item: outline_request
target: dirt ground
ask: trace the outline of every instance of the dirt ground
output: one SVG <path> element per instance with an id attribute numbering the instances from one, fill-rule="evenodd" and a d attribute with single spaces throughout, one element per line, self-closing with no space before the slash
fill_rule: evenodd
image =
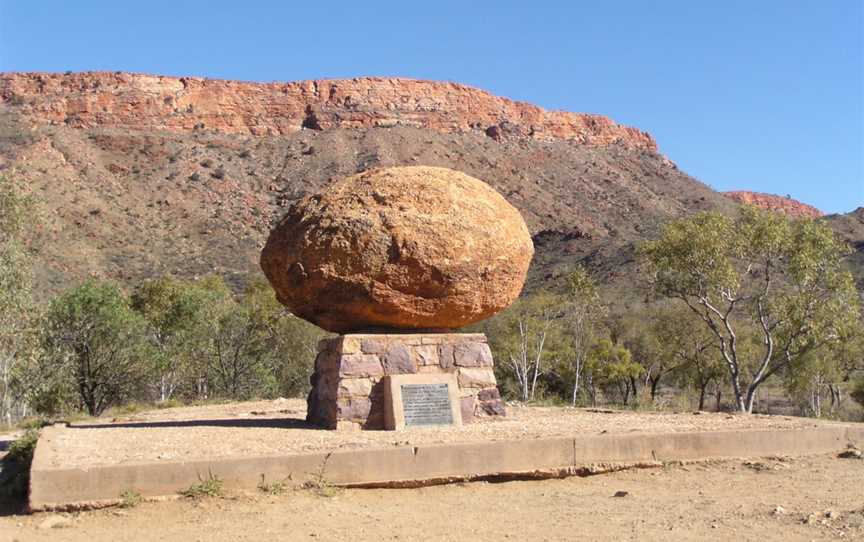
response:
<path id="1" fill-rule="evenodd" d="M 46 450 L 45 464 L 60 467 L 67 467 L 136 462 L 189 460 L 234 456 L 257 457 L 271 455 L 349 449 L 442 443 L 532 439 L 562 436 L 632 433 L 637 432 L 669 432 L 750 429 L 795 429 L 830 423 L 801 417 L 752 415 L 744 416 L 721 413 L 640 412 L 594 409 L 508 405 L 506 419 L 488 420 L 459 427 L 443 427 L 399 432 L 381 431 L 342 432 L 321 430 L 305 423 L 305 401 L 294 399 L 277 400 L 175 408 L 142 412 L 120 417 L 77 422 L 57 434 Z"/>
<path id="2" fill-rule="evenodd" d="M 653 540 L 864 540 L 864 460 L 824 455 L 804 458 L 721 462 L 626 471 L 583 478 L 499 483 L 470 483 L 414 489 L 296 490 L 275 496 L 242 494 L 225 497 L 142 503 L 132 509 L 117 508 L 71 514 L 41 514 L 0 517 L 0 541 L 68 541 L 73 542 L 175 540 L 203 541 L 282 540 Z"/>

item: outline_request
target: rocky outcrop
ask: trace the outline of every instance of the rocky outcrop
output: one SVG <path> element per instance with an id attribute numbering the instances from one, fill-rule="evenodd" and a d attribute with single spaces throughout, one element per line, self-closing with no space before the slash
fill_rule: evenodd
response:
<path id="1" fill-rule="evenodd" d="M 280 299 L 295 314 L 329 331 L 342 332 L 379 328 L 396 329 L 455 329 L 487 318 L 511 304 L 521 292 L 533 252 L 532 240 L 520 213 L 488 185 L 461 172 L 444 168 L 422 167 L 393 167 L 369 171 L 337 181 L 322 194 L 307 197 L 294 204 L 271 234 L 261 256 L 261 266 Z"/>
<path id="2" fill-rule="evenodd" d="M 783 213 L 791 217 L 819 218 L 825 214 L 815 207 L 798 201 L 791 198 L 777 195 L 746 191 L 730 191 L 723 194 L 741 204 L 752 205 L 756 207 L 771 211 Z"/>
<path id="3" fill-rule="evenodd" d="M 181 78 L 124 73 L 89 72 L 62 74 L 34 73 L 0 73 L 0 99 L 33 123 L 63 125 L 79 128 L 96 127 L 118 127 L 179 132 L 214 131 L 233 134 L 284 135 L 307 129 L 391 127 L 403 124 L 447 133 L 479 131 L 498 141 L 508 137 L 528 137 L 536 139 L 560 139 L 588 145 L 603 146 L 615 144 L 656 151 L 656 143 L 648 133 L 616 123 L 604 116 L 545 110 L 531 104 L 516 102 L 462 84 L 394 78 L 360 78 L 344 80 L 319 80 L 283 83 L 254 83 L 186 77 Z"/>

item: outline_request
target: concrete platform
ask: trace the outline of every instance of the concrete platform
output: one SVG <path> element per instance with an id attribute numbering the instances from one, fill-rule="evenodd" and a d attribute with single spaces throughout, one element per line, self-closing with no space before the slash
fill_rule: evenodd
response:
<path id="1" fill-rule="evenodd" d="M 76 429 L 58 425 L 45 428 L 37 446 L 31 471 L 30 510 L 70 509 L 105 506 L 117 503 L 123 492 L 133 490 L 145 497 L 174 496 L 179 491 L 212 475 L 223 480 L 225 489 L 253 491 L 262 480 L 268 482 L 283 481 L 295 487 L 308 483 L 353 487 L 402 487 L 470 480 L 570 476 L 627 466 L 659 465 L 663 462 L 774 456 L 797 456 L 840 451 L 850 444 L 864 447 L 864 424 L 813 423 L 800 428 L 744 429 L 720 431 L 579 435 L 545 438 L 422 444 L 281 454 L 253 457 L 233 456 L 191 460 L 128 462 L 71 467 L 59 466 L 63 451 L 55 449 L 65 433 Z"/>

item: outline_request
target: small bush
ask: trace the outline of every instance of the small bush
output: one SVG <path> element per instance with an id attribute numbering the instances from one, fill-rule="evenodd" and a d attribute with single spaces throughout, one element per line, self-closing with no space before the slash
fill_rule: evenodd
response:
<path id="1" fill-rule="evenodd" d="M 26 462 L 28 466 L 31 461 L 39 435 L 38 429 L 28 429 L 23 435 L 11 444 L 7 455 L 7 459 L 11 459 L 20 462 Z"/>
<path id="2" fill-rule="evenodd" d="M 224 494 L 223 481 L 211 473 L 208 473 L 207 479 L 201 480 L 198 484 L 194 484 L 188 488 L 178 492 L 184 497 L 198 499 L 206 497 L 222 497 Z"/>
<path id="3" fill-rule="evenodd" d="M 25 499 L 28 493 L 30 468 L 39 434 L 38 430 L 30 428 L 23 435 L 12 443 L 7 454 L 0 463 L 0 496 L 13 499 Z"/>
<path id="4" fill-rule="evenodd" d="M 267 483 L 263 474 L 262 474 L 260 482 L 257 487 L 259 491 L 268 495 L 280 495 L 286 492 L 288 488 L 287 483 L 283 481 L 271 482 Z"/>
<path id="5" fill-rule="evenodd" d="M 133 508 L 143 502 L 143 498 L 140 493 L 134 490 L 125 490 L 121 495 L 121 502 L 119 506 L 122 508 Z"/>
<path id="6" fill-rule="evenodd" d="M 310 473 L 311 479 L 304 483 L 302 487 L 311 490 L 320 497 L 335 497 L 339 492 L 340 488 L 336 487 L 326 480 L 326 467 L 331 454 L 328 454 L 322 462 L 317 472 Z"/>

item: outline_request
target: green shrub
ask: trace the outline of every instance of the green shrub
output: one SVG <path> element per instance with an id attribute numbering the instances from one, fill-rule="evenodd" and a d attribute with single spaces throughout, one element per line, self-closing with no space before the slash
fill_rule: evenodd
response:
<path id="1" fill-rule="evenodd" d="M 143 498 L 140 493 L 134 490 L 125 490 L 121 495 L 121 502 L 119 506 L 122 508 L 132 508 L 143 502 Z"/>
<path id="2" fill-rule="evenodd" d="M 222 497 L 224 494 L 223 482 L 219 477 L 212 474 L 211 471 L 206 479 L 200 480 L 198 483 L 178 492 L 184 497 L 198 499 L 206 497 Z"/>
<path id="3" fill-rule="evenodd" d="M 25 499 L 28 493 L 30 469 L 35 449 L 39 436 L 39 430 L 30 428 L 23 435 L 12 443 L 7 454 L 2 461 L 2 467 L 0 471 L 0 496 L 13 499 Z"/>

